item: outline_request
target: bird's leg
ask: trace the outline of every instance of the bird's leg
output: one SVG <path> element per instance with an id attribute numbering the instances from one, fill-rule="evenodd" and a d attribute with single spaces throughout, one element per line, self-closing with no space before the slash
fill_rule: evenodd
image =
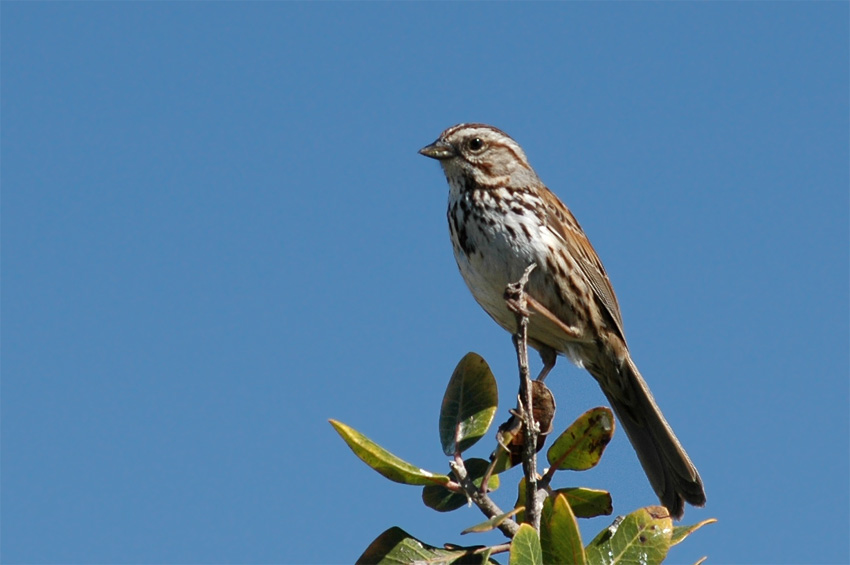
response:
<path id="1" fill-rule="evenodd" d="M 531 314 L 526 305 L 526 298 L 523 294 L 523 290 L 519 283 L 513 283 L 508 285 L 504 294 L 506 305 L 514 314 L 522 317 L 529 318 Z"/>
<path id="2" fill-rule="evenodd" d="M 544 380 L 555 365 L 557 361 L 557 353 L 552 347 L 544 346 L 538 350 L 543 363 L 543 367 L 536 379 L 537 380 L 542 382 Z"/>
<path id="3" fill-rule="evenodd" d="M 526 296 L 527 309 L 533 314 L 539 314 L 544 317 L 547 321 L 555 325 L 564 335 L 572 340 L 579 341 L 587 341 L 588 339 L 578 327 L 568 326 L 546 307 L 531 296 Z"/>

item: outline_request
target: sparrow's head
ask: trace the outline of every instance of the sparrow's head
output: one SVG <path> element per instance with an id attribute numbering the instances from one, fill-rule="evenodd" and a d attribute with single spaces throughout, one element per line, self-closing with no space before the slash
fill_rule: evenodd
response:
<path id="1" fill-rule="evenodd" d="M 452 127 L 444 131 L 435 142 L 418 151 L 423 155 L 439 160 L 449 181 L 462 178 L 473 180 L 477 185 L 491 186 L 495 183 L 504 184 L 517 184 L 530 181 L 529 174 L 536 182 L 537 178 L 529 164 L 522 148 L 508 135 L 495 127 L 483 124 L 468 124 L 464 123 Z"/>

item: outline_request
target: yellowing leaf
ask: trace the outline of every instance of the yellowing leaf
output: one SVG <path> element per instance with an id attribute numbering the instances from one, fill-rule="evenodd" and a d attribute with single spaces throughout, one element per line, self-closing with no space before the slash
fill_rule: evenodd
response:
<path id="1" fill-rule="evenodd" d="M 558 437 L 547 452 L 547 459 L 550 465 L 560 470 L 585 470 L 591 468 L 597 464 L 605 448 L 612 438 L 614 431 L 614 420 L 612 411 L 605 407 L 598 407 L 588 411 L 582 415 L 566 430 Z"/>
<path id="2" fill-rule="evenodd" d="M 685 539 L 689 535 L 698 529 L 708 524 L 717 523 L 717 519 L 711 518 L 693 525 L 689 525 L 675 526 L 673 529 L 673 533 L 671 542 L 671 546 L 676 545 Z"/>
<path id="3" fill-rule="evenodd" d="M 531 525 L 527 524 L 522 524 L 512 540 L 511 545 L 509 561 L 509 565 L 543 565 L 543 559 L 540 539 L 537 533 Z"/>
<path id="4" fill-rule="evenodd" d="M 573 512 L 577 518 L 590 518 L 603 515 L 610 515 L 613 511 L 612 500 L 611 495 L 607 491 L 601 490 L 577 487 L 579 488 L 566 488 L 558 489 L 556 492 L 565 496 Z"/>
<path id="5" fill-rule="evenodd" d="M 523 508 L 516 508 L 512 510 L 494 517 L 484 522 L 468 528 L 461 532 L 462 535 L 470 533 L 482 533 L 493 530 L 498 527 L 507 519 L 519 512 Z"/>
<path id="6" fill-rule="evenodd" d="M 659 506 L 652 506 L 637 510 L 598 535 L 586 548 L 587 562 L 604 565 L 619 563 L 639 563 L 643 565 L 652 565 L 659 564 L 664 560 L 671 545 L 673 529 L 672 520 L 666 508 Z"/>
<path id="7" fill-rule="evenodd" d="M 404 484 L 417 485 L 447 484 L 450 480 L 449 476 L 433 473 L 417 467 L 399 458 L 375 443 L 364 435 L 343 423 L 333 420 L 328 420 L 331 424 L 355 454 L 368 465 L 385 477 L 395 482 Z"/>
<path id="8" fill-rule="evenodd" d="M 559 494 L 553 499 L 548 497 L 544 504 L 541 520 L 541 532 L 540 537 L 544 563 L 559 563 L 583 565 L 587 562 L 577 522 L 571 508 L 563 494 Z"/>

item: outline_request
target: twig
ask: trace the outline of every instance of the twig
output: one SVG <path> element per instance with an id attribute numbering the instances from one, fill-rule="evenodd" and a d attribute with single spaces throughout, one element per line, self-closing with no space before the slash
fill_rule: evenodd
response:
<path id="1" fill-rule="evenodd" d="M 458 480 L 468 498 L 489 518 L 493 518 L 504 513 L 483 490 L 476 487 L 466 471 L 462 457 L 458 453 L 454 460 L 449 463 L 454 475 Z M 514 520 L 505 520 L 497 527 L 508 537 L 512 539 L 519 529 L 519 525 Z"/>
<path id="2" fill-rule="evenodd" d="M 560 468 L 556 465 L 552 465 L 545 474 L 542 478 L 541 481 L 543 488 L 546 488 L 550 495 L 552 494 L 550 486 L 551 482 L 554 477 L 554 473 Z"/>
<path id="3" fill-rule="evenodd" d="M 511 547 L 511 543 L 502 544 L 493 546 L 485 547 L 477 549 L 472 552 L 474 554 L 481 554 L 485 553 L 489 550 L 489 554 L 495 554 L 502 553 L 510 551 Z"/>
<path id="4" fill-rule="evenodd" d="M 520 280 L 508 286 L 505 292 L 505 298 L 509 307 L 516 313 L 517 333 L 512 337 L 516 349 L 520 376 L 520 395 L 521 405 L 518 410 L 522 416 L 525 426 L 524 442 L 522 456 L 524 473 L 526 480 L 526 521 L 539 532 L 542 509 L 542 500 L 538 495 L 536 449 L 539 432 L 538 426 L 533 417 L 533 398 L 527 346 L 528 335 L 529 312 L 527 308 L 527 296 L 524 290 L 531 272 L 537 265 L 532 263 L 526 270 Z"/>

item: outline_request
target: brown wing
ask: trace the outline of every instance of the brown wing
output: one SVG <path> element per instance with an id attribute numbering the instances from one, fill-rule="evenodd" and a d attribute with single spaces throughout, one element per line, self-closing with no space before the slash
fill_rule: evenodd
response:
<path id="1" fill-rule="evenodd" d="M 546 202 L 547 224 L 563 241 L 570 256 L 574 258 L 578 267 L 592 289 L 600 307 L 610 320 L 625 344 L 625 339 L 622 320 L 617 300 L 608 276 L 597 254 L 572 213 L 548 188 L 543 194 Z"/>

